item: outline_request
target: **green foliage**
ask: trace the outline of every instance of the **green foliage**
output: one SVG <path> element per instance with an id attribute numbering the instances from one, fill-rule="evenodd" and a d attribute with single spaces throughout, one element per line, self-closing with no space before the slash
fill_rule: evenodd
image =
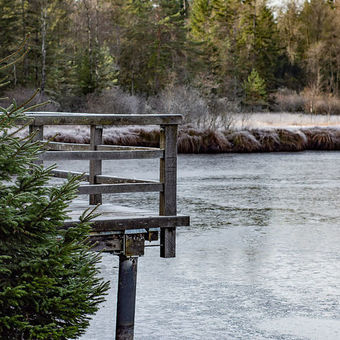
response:
<path id="1" fill-rule="evenodd" d="M 24 119 L 24 106 L 18 106 L 15 102 L 8 108 L 1 107 L 0 120 L 0 338 L 5 340 L 26 339 L 66 339 L 75 338 L 84 333 L 89 323 L 90 315 L 95 313 L 108 288 L 108 283 L 104 283 L 97 277 L 98 273 L 96 266 L 100 260 L 100 255 L 89 251 L 87 240 L 93 212 L 83 214 L 80 218 L 80 223 L 75 227 L 65 230 L 63 223 L 67 217 L 67 211 L 70 201 L 75 198 L 79 177 L 70 178 L 64 185 L 50 187 L 46 187 L 53 167 L 45 168 L 34 163 L 34 161 L 42 151 L 42 145 L 34 141 L 34 135 L 23 137 L 17 136 L 20 129 L 15 127 L 17 119 Z M 11 65 L 10 60 L 6 60 L 7 65 Z"/>
<path id="2" fill-rule="evenodd" d="M 248 77 L 248 78 L 245 82 L 244 80 L 243 86 L 245 93 L 245 104 L 253 106 L 260 105 L 265 105 L 267 101 L 267 97 L 266 86 L 265 82 L 259 75 L 258 73 L 254 68 Z"/>
<path id="3" fill-rule="evenodd" d="M 136 92 L 148 94 L 155 94 L 165 86 L 174 77 L 186 81 L 189 66 L 187 64 L 190 57 L 191 48 L 188 43 L 186 36 L 185 18 L 186 14 L 182 7 L 182 1 L 177 0 L 172 2 L 161 0 L 152 2 L 137 0 L 139 1 L 126 1 L 124 8 L 126 16 L 124 23 L 125 35 L 121 47 L 121 52 L 117 62 L 120 70 L 119 79 L 120 84 L 131 92 Z"/>
<path id="4" fill-rule="evenodd" d="M 142 0 L 0 0 L 0 39 L 2 46 L 0 57 L 11 53 L 19 41 L 30 33 L 30 53 L 21 65 L 12 66 L 10 77 L 15 84 L 31 87 L 42 87 L 46 93 L 62 105 L 71 98 L 103 91 L 117 85 L 133 94 L 138 93 L 144 96 L 158 95 L 170 84 L 198 87 L 201 77 L 214 81 L 214 96 L 240 98 L 244 95 L 243 83 L 254 68 L 265 82 L 269 94 L 281 87 L 286 87 L 300 91 L 307 87 L 338 96 L 340 92 L 340 5 L 336 1 L 320 0 L 301 1 L 290 0 L 281 4 L 275 15 L 273 9 L 267 5 L 267 0 L 154 0 L 150 1 Z M 42 51 L 44 35 L 45 39 L 46 56 Z"/>
<path id="5" fill-rule="evenodd" d="M 98 92 L 104 89 L 110 88 L 117 83 L 118 70 L 115 65 L 114 59 L 108 51 L 107 47 L 103 47 L 102 49 L 98 49 L 93 53 L 96 60 L 95 66 L 87 49 L 81 51 L 79 56 L 77 60 L 77 81 L 79 92 L 84 95 L 97 91 Z"/>

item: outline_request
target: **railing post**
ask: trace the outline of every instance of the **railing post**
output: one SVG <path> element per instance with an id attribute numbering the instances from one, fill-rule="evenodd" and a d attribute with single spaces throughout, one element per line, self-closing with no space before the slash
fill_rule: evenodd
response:
<path id="1" fill-rule="evenodd" d="M 102 144 L 102 138 L 103 128 L 104 127 L 100 126 L 91 125 L 90 138 L 90 149 L 93 150 L 97 150 L 97 146 L 101 144 Z M 96 184 L 96 176 L 102 174 L 102 160 L 90 160 L 89 169 L 89 183 L 92 184 Z M 90 194 L 89 197 L 89 204 L 92 205 L 101 204 L 102 202 L 102 194 Z"/>
<path id="2" fill-rule="evenodd" d="M 137 269 L 138 257 L 127 257 L 122 254 L 119 257 L 119 267 L 118 290 L 117 312 L 116 325 L 116 340 L 133 340 L 134 336 L 134 327 L 135 309 L 136 293 L 137 273 Z"/>
<path id="3" fill-rule="evenodd" d="M 164 150 L 164 158 L 160 158 L 160 182 L 162 182 L 164 186 L 164 190 L 160 194 L 160 199 L 159 214 L 162 216 L 175 216 L 177 212 L 176 191 L 177 181 L 177 125 L 162 125 L 160 133 L 160 148 Z M 175 257 L 176 253 L 176 230 L 175 226 L 169 225 L 169 228 L 162 228 L 160 234 L 160 256 L 166 258 Z"/>
<path id="4" fill-rule="evenodd" d="M 29 134 L 36 133 L 33 139 L 32 138 L 32 142 L 38 141 L 42 141 L 43 139 L 43 125 L 29 125 Z M 37 160 L 33 162 L 38 165 L 42 165 L 43 163 L 43 161 L 41 160 Z"/>

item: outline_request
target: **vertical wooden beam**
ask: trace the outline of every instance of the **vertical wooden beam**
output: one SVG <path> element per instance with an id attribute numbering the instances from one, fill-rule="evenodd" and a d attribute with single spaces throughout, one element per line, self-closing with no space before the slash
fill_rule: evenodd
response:
<path id="1" fill-rule="evenodd" d="M 137 273 L 137 269 L 138 257 L 127 257 L 122 254 L 119 257 L 119 267 L 118 290 L 117 308 L 116 327 L 116 340 L 133 340 L 134 336 L 134 329 L 135 307 L 136 295 Z"/>
<path id="2" fill-rule="evenodd" d="M 160 194 L 160 199 L 159 214 L 162 216 L 173 216 L 177 214 L 176 190 L 177 182 L 177 125 L 161 125 L 160 142 L 160 148 L 164 149 L 164 158 L 161 158 L 160 163 L 160 180 L 164 185 L 164 190 Z M 160 256 L 166 258 L 175 257 L 176 253 L 176 228 L 170 224 L 169 227 L 161 229 L 160 238 L 161 247 L 160 248 Z"/>
<path id="3" fill-rule="evenodd" d="M 35 135 L 33 139 L 32 138 L 32 142 L 38 141 L 42 141 L 43 139 L 43 125 L 29 125 L 29 134 L 35 133 Z M 42 165 L 43 163 L 43 161 L 41 160 L 37 160 L 33 162 L 38 165 Z"/>
<path id="4" fill-rule="evenodd" d="M 101 144 L 102 144 L 102 136 L 103 130 L 102 126 L 97 126 L 91 125 L 90 138 L 90 149 L 93 150 L 97 150 L 97 146 Z M 102 160 L 90 160 L 89 163 L 89 183 L 92 184 L 97 184 L 96 181 L 96 176 L 102 174 Z M 90 194 L 89 197 L 89 204 L 92 205 L 101 204 L 102 202 L 102 194 Z"/>

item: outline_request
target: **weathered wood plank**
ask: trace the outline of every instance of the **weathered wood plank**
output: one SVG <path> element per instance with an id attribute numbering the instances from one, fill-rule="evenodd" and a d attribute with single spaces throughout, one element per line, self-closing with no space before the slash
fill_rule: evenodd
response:
<path id="1" fill-rule="evenodd" d="M 164 228 L 168 228 L 169 225 L 176 226 L 186 226 L 190 225 L 190 220 L 189 216 L 176 215 L 178 216 L 155 216 L 133 217 L 119 218 L 119 217 L 110 219 L 106 218 L 102 219 L 98 218 L 92 221 L 92 225 L 93 231 L 98 232 L 117 231 L 121 231 L 137 229 L 146 228 L 161 228 L 162 231 Z M 80 221 L 74 220 L 66 220 L 64 224 L 66 228 L 75 226 Z"/>
<path id="2" fill-rule="evenodd" d="M 102 144 L 103 140 L 103 130 L 102 126 L 96 126 L 92 125 L 90 129 L 90 149 L 96 151 L 98 145 Z M 90 185 L 97 184 L 96 176 L 102 174 L 102 159 L 97 159 L 95 160 L 90 160 L 89 165 L 89 181 Z M 89 197 L 89 201 L 90 205 L 96 205 L 102 203 L 102 196 L 100 192 L 96 193 L 92 191 Z"/>
<path id="3" fill-rule="evenodd" d="M 98 175 L 100 176 L 96 176 L 97 182 L 99 184 L 109 184 L 128 183 L 159 183 L 161 182 L 147 180 L 130 178 L 124 178 L 112 176 Z"/>
<path id="4" fill-rule="evenodd" d="M 47 151 L 38 157 L 42 160 L 46 160 L 50 161 L 59 160 L 108 160 L 131 159 L 142 159 L 161 158 L 164 154 L 163 150 L 150 151 L 146 151 L 142 150 L 143 151 L 61 151 Z"/>
<path id="5" fill-rule="evenodd" d="M 54 142 L 50 142 L 46 145 L 46 149 L 52 151 L 81 151 L 90 150 L 90 144 L 70 143 Z"/>
<path id="6" fill-rule="evenodd" d="M 177 183 L 177 125 L 167 125 L 161 127 L 160 142 L 160 147 L 165 150 L 164 153 L 164 158 L 161 158 L 160 163 L 160 182 L 164 183 L 164 190 L 160 194 L 160 202 L 159 211 L 160 215 L 176 215 L 177 211 L 176 195 L 177 195 L 176 189 Z M 160 256 L 166 258 L 175 257 L 176 253 L 176 231 L 175 227 L 169 224 L 168 228 L 162 229 L 160 236 L 161 245 L 160 250 Z"/>
<path id="7" fill-rule="evenodd" d="M 83 151 L 90 150 L 90 144 L 71 143 L 55 142 L 50 142 L 46 145 L 46 149 L 52 151 Z M 141 150 L 150 151 L 157 151 L 161 149 L 157 148 L 147 147 L 129 146 L 109 145 L 108 145 L 97 145 L 97 149 L 95 150 L 102 151 L 137 151 Z"/>
<path id="8" fill-rule="evenodd" d="M 163 183 L 127 183 L 125 184 L 100 184 L 80 185 L 77 192 L 79 195 L 92 194 L 120 193 L 143 192 L 163 192 Z"/>
<path id="9" fill-rule="evenodd" d="M 134 183 L 152 183 L 157 184 L 161 182 L 140 179 L 130 178 L 126 178 L 111 176 L 101 175 L 97 175 L 96 178 L 96 183 L 99 184 L 113 184 Z M 51 174 L 55 177 L 58 178 L 67 178 L 71 175 L 75 175 L 78 176 L 82 175 L 84 181 L 88 181 L 89 177 L 89 174 L 80 172 L 64 170 L 52 170 Z"/>
<path id="10" fill-rule="evenodd" d="M 88 181 L 89 179 L 89 174 L 80 172 L 72 171 L 62 170 L 54 169 L 56 170 L 52 170 L 51 173 L 54 177 L 59 178 L 68 178 L 68 177 L 73 175 L 78 176 L 82 175 L 83 177 L 81 178 L 85 181 Z"/>
<path id="11" fill-rule="evenodd" d="M 142 114 L 138 115 L 120 114 L 104 114 L 82 113 L 40 112 L 39 113 L 33 112 L 26 112 L 26 118 L 32 120 L 33 125 L 155 125 L 178 124 L 182 123 L 182 116 L 177 114 L 168 115 L 164 114 Z M 17 124 L 23 124 L 28 121 L 23 119 L 17 121 Z"/>
<path id="12" fill-rule="evenodd" d="M 159 148 L 151 147 L 130 146 L 111 145 L 99 145 L 97 148 L 97 150 L 106 151 L 104 150 L 121 151 L 127 151 L 131 150 L 132 151 L 143 150 L 148 151 L 146 150 L 153 151 L 157 151 L 161 150 Z"/>

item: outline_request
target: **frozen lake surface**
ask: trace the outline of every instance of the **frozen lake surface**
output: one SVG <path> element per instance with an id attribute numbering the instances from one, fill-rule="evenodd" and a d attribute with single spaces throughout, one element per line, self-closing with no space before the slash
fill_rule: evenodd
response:
<path id="1" fill-rule="evenodd" d="M 176 259 L 160 259 L 158 248 L 148 248 L 144 257 L 139 259 L 135 330 L 135 339 L 151 340 L 166 339 L 273 339 L 292 340 L 321 339 L 336 340 L 340 338 L 340 152 L 306 152 L 300 153 L 188 155 L 179 157 L 179 179 L 178 192 L 180 213 L 192 215 L 191 227 L 178 228 L 177 255 Z M 106 302 L 94 318 L 87 333 L 81 340 L 110 340 L 114 338 L 118 259 L 114 256 L 105 254 L 101 265 L 102 275 L 111 282 L 112 287 Z M 156 163 L 150 164 L 143 161 L 126 161 L 104 164 L 104 171 L 108 174 L 149 178 L 157 178 Z M 150 209 L 157 206 L 157 196 L 153 194 L 107 195 L 106 200 L 128 206 L 133 204 Z M 85 169 L 85 164 L 74 164 L 74 169 L 79 170 Z"/>

